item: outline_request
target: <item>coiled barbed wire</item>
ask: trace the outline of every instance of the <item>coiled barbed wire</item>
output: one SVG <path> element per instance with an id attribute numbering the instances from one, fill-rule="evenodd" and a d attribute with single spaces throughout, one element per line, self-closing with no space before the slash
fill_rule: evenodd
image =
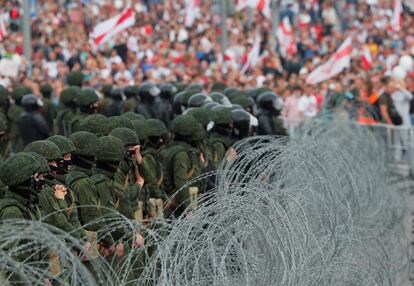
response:
<path id="1" fill-rule="evenodd" d="M 85 262 L 82 242 L 40 221 L 5 221 L 0 224 L 0 259 L 1 279 L 8 281 L 14 274 L 30 285 L 44 285 L 46 279 L 62 285 L 288 285 L 396 285 L 398 275 L 406 270 L 408 262 L 407 240 L 402 222 L 406 209 L 402 191 L 411 186 L 407 181 L 391 175 L 389 168 L 384 162 L 388 154 L 380 137 L 368 128 L 335 122 L 327 123 L 316 122 L 305 125 L 295 139 L 271 137 L 256 137 L 247 139 L 233 146 L 238 156 L 225 161 L 216 174 L 207 174 L 197 180 L 216 175 L 216 188 L 200 197 L 198 209 L 188 216 L 141 225 L 120 215 L 104 218 L 107 228 L 100 231 L 105 233 L 121 227 L 127 235 L 121 239 L 128 242 L 134 239 L 135 229 L 140 228 L 145 235 L 145 245 L 140 248 L 130 248 L 123 257 L 91 257 Z M 47 269 L 51 251 L 58 254 L 62 270 L 60 275 L 53 277 Z M 18 258 L 27 253 L 31 254 L 24 262 Z"/>

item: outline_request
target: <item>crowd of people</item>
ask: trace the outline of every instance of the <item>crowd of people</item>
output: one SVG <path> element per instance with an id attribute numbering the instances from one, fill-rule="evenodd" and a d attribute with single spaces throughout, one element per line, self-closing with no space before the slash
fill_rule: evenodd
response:
<path id="1" fill-rule="evenodd" d="M 88 37 L 94 25 L 119 13 L 126 7 L 119 1 L 39 1 L 32 23 L 32 58 L 30 62 L 22 56 L 23 37 L 16 21 L 3 15 L 8 32 L 0 43 L 0 57 L 14 62 L 19 69 L 16 77 L 0 73 L 0 136 L 1 166 L 0 219 L 38 219 L 46 216 L 46 222 L 82 240 L 102 256 L 108 256 L 119 248 L 119 240 L 126 234 L 118 230 L 99 236 L 100 219 L 118 213 L 141 224 L 145 221 L 171 219 L 181 215 L 190 216 L 197 207 L 197 197 L 214 188 L 214 176 L 194 181 L 193 179 L 218 169 L 224 160 L 234 160 L 238 153 L 231 147 L 238 141 L 251 135 L 293 135 L 299 125 L 319 115 L 329 119 L 352 120 L 365 124 L 412 125 L 414 120 L 414 75 L 409 69 L 403 77 L 395 78 L 392 69 L 399 64 L 400 58 L 414 55 L 414 20 L 408 5 L 404 6 L 402 30 L 390 32 L 393 1 L 281 1 L 280 18 L 289 17 L 296 36 L 296 52 L 281 56 L 272 34 L 272 21 L 258 12 L 235 11 L 233 3 L 228 2 L 228 42 L 226 50 L 221 49 L 221 21 L 218 1 L 202 1 L 194 12 L 197 19 L 190 27 L 185 25 L 185 1 L 131 1 L 136 17 L 134 26 L 117 34 L 107 42 L 97 47 Z M 340 44 L 350 35 L 355 39 L 351 67 L 335 77 L 316 85 L 306 84 L 306 78 L 317 65 L 327 60 Z M 259 62 L 242 72 L 257 35 L 261 37 Z M 370 67 L 366 68 L 360 60 L 360 52 L 367 48 L 372 56 Z M 20 5 L 19 1 L 7 1 L 3 11 L 13 11 Z M 139 232 L 131 247 L 142 247 L 145 239 Z"/>
<path id="2" fill-rule="evenodd" d="M 19 83 L 31 87 L 35 95 L 41 96 L 40 86 L 46 82 L 53 88 L 52 98 L 57 106 L 59 95 L 67 83 L 67 72 L 80 69 L 85 75 L 85 85 L 100 90 L 104 84 L 112 84 L 122 88 L 146 81 L 157 83 L 176 81 L 201 84 L 209 91 L 213 82 L 223 82 L 230 86 L 245 88 L 266 86 L 287 99 L 288 105 L 301 112 L 300 117 L 312 117 L 315 113 L 315 99 L 317 108 L 323 107 L 332 93 L 345 93 L 357 90 L 359 94 L 375 93 L 380 97 L 384 89 L 384 82 L 403 55 L 413 56 L 414 48 L 412 6 L 410 1 L 403 1 L 402 28 L 397 31 L 392 26 L 394 7 L 393 1 L 374 0 L 306 1 L 280 0 L 279 15 L 280 20 L 288 17 L 293 28 L 296 49 L 282 56 L 272 31 L 272 20 L 254 9 L 237 11 L 235 2 L 227 1 L 227 47 L 222 51 L 221 38 L 222 32 L 219 1 L 202 1 L 191 11 L 196 20 L 189 26 L 186 22 L 188 11 L 185 1 L 52 1 L 35 1 L 32 29 L 32 47 L 31 76 L 27 76 L 28 62 L 22 55 L 23 47 L 22 31 L 12 32 L 13 22 L 10 15 L 6 12 L 21 7 L 19 1 L 8 1 L 3 10 L 7 34 L 0 43 L 0 57 L 13 59 L 20 69 L 17 78 L 2 76 L 0 83 L 10 89 Z M 317 85 L 306 85 L 306 79 L 310 72 L 327 59 L 350 34 L 353 38 L 353 61 L 351 67 L 338 76 Z M 103 44 L 96 46 L 90 36 L 95 25 L 124 11 L 129 3 L 135 12 L 135 25 L 115 35 Z M 258 34 L 260 38 L 260 57 L 257 63 L 246 70 L 243 69 Z M 359 57 L 363 49 L 369 49 L 372 59 L 371 68 L 365 69 Z M 397 95 L 394 100 L 399 113 L 407 113 L 407 99 Z M 399 83 L 396 90 L 405 89 L 412 92 L 412 73 L 408 73 L 406 79 Z M 303 97 L 297 107 L 296 101 L 295 96 Z M 404 125 L 411 124 L 410 120 L 404 120 Z M 388 124 L 392 123 L 387 119 L 383 119 Z M 401 114 L 402 118 L 407 118 L 406 114 Z"/>

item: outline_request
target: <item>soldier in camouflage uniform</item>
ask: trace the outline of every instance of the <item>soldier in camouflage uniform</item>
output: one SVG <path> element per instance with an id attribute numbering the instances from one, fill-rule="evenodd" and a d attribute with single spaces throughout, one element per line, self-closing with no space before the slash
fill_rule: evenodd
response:
<path id="1" fill-rule="evenodd" d="M 71 86 L 63 90 L 60 95 L 59 102 L 59 109 L 57 114 L 56 125 L 55 129 L 58 135 L 68 136 L 71 132 L 70 127 L 71 120 L 75 117 L 76 113 L 76 101 L 79 96 L 80 91 L 81 92 L 80 88 L 75 86 Z"/>
<path id="2" fill-rule="evenodd" d="M 67 208 L 67 212 L 70 219 L 72 223 L 79 231 L 80 236 L 83 238 L 86 236 L 83 230 L 79 219 L 78 212 L 79 201 L 75 193 L 67 185 L 66 180 L 66 176 L 69 171 L 71 167 L 71 158 L 72 154 L 76 149 L 72 141 L 67 138 L 60 135 L 56 135 L 49 137 L 46 141 L 54 143 L 59 149 L 61 153 L 63 160 L 58 162 L 58 167 L 54 176 L 54 180 L 65 186 L 67 191 L 67 195 L 65 197 Z"/>
<path id="3" fill-rule="evenodd" d="M 99 194 L 91 178 L 94 162 L 98 149 L 98 137 L 89 132 L 81 131 L 71 134 L 69 138 L 73 143 L 76 149 L 72 154 L 72 165 L 66 177 L 66 183 L 75 194 L 78 199 L 79 205 L 78 211 L 79 219 L 91 244 L 91 256 L 95 257 L 99 256 L 98 247 L 102 252 L 107 254 L 114 251 L 114 240 L 108 231 L 100 231 L 105 230 L 106 226 L 102 220 L 102 215 L 99 203 Z"/>
<path id="4" fill-rule="evenodd" d="M 76 216 L 73 221 L 71 216 L 74 205 L 67 205 L 67 189 L 65 185 L 56 180 L 56 175 L 59 168 L 58 167 L 59 162 L 63 159 L 60 149 L 53 143 L 49 141 L 35 141 L 26 146 L 25 151 L 35 153 L 45 158 L 48 162 L 50 170 L 45 176 L 46 182 L 46 186 L 42 189 L 41 194 L 44 200 L 40 202 L 45 220 L 48 223 L 70 234 L 78 239 L 82 239 L 83 235 L 83 231 L 80 227 L 80 224 Z"/>
<path id="5" fill-rule="evenodd" d="M 164 217 L 163 211 L 166 203 L 168 202 L 168 196 L 163 189 L 164 173 L 162 164 L 163 160 L 160 152 L 162 147 L 167 143 L 167 128 L 161 120 L 155 119 L 146 120 L 142 129 L 141 135 L 143 138 L 143 153 L 142 151 L 143 162 L 140 166 L 140 170 L 144 178 L 145 182 L 144 192 L 149 198 L 149 208 L 146 208 L 147 214 L 151 218 L 163 219 Z"/>
<path id="6" fill-rule="evenodd" d="M 88 115 L 96 113 L 97 111 L 98 106 L 99 98 L 95 91 L 95 90 L 88 88 L 82 90 L 78 97 L 76 101 L 76 103 L 78 107 L 78 111 L 76 115 L 72 120 L 70 124 L 70 128 L 71 132 L 74 132 L 79 131 L 78 128 L 81 120 L 87 117 Z"/>
<path id="7" fill-rule="evenodd" d="M 21 101 L 24 95 L 33 93 L 31 89 L 25 86 L 18 86 L 12 91 L 11 96 L 14 102 L 8 110 L 7 116 L 9 120 L 9 133 L 8 131 L 10 142 L 14 152 L 18 152 L 23 150 L 24 146 L 19 133 L 18 122 L 19 116 L 25 111 L 21 105 Z"/>
<path id="8" fill-rule="evenodd" d="M 173 134 L 173 139 L 162 153 L 164 158 L 165 175 L 164 184 L 164 188 L 169 196 L 174 195 L 170 203 L 175 216 L 183 214 L 186 209 L 190 212 L 197 208 L 197 198 L 199 191 L 197 183 L 188 184 L 187 183 L 201 174 L 196 171 L 202 169 L 201 165 L 205 164 L 205 160 L 197 148 L 198 144 L 205 136 L 205 132 L 202 126 L 190 115 L 179 115 L 171 123 L 171 131 Z"/>
<path id="9" fill-rule="evenodd" d="M 100 113 L 106 116 L 108 116 L 108 115 L 105 110 L 105 108 L 111 100 L 111 95 L 113 87 L 113 85 L 111 84 L 104 84 L 102 87 L 102 91 L 103 97 L 99 104 L 98 111 Z"/>
<path id="10" fill-rule="evenodd" d="M 136 86 L 128 86 L 124 89 L 124 93 L 126 97 L 126 101 L 124 103 L 123 108 L 123 112 L 135 112 L 137 109 L 139 103 L 138 96 L 138 87 Z"/>
<path id="11" fill-rule="evenodd" d="M 232 127 L 233 115 L 230 109 L 225 108 L 221 108 L 214 111 L 214 122 L 215 124 L 210 137 L 210 143 L 213 147 L 218 157 L 218 162 L 222 162 L 228 149 L 233 145 L 233 140 L 231 139 L 232 131 Z"/>
<path id="12" fill-rule="evenodd" d="M 54 120 L 56 119 L 57 113 L 56 109 L 53 102 L 51 98 L 53 90 L 50 84 L 45 84 L 40 87 L 40 91 L 43 97 L 43 103 L 42 112 L 41 112 L 45 119 L 48 124 L 50 130 L 53 130 L 54 124 Z"/>

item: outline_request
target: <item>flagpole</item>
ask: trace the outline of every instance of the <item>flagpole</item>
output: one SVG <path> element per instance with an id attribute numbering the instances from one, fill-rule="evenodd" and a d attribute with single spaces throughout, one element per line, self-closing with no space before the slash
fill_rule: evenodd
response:
<path id="1" fill-rule="evenodd" d="M 227 24 L 226 26 L 227 18 L 227 13 L 226 6 L 227 8 L 226 0 L 220 0 L 220 4 L 221 20 L 221 46 L 223 57 L 227 48 Z"/>
<path id="2" fill-rule="evenodd" d="M 31 38 L 31 31 L 30 10 L 30 0 L 24 0 L 23 3 L 23 29 L 24 51 L 24 55 L 27 62 L 27 74 L 30 78 L 31 75 L 32 67 L 31 57 L 32 55 Z"/>
<path id="3" fill-rule="evenodd" d="M 275 49 L 276 47 L 276 35 L 280 20 L 279 17 L 280 9 L 280 0 L 271 0 L 272 18 L 272 26 L 271 41 L 272 49 Z"/>

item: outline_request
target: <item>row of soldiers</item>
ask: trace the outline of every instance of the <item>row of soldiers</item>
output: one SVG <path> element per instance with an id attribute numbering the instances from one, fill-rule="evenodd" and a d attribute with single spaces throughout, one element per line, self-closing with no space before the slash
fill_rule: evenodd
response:
<path id="1" fill-rule="evenodd" d="M 127 233 L 118 229 L 102 232 L 106 228 L 105 221 L 116 214 L 137 222 L 141 226 L 145 221 L 160 220 L 184 215 L 191 216 L 192 211 L 197 208 L 197 197 L 214 189 L 214 176 L 196 180 L 201 175 L 217 170 L 222 162 L 234 156 L 234 152 L 227 152 L 235 142 L 258 132 L 258 127 L 264 119 L 257 120 L 250 112 L 257 106 L 232 103 L 223 92 L 214 92 L 207 97 L 198 86 L 188 86 L 181 92 L 172 84 L 164 84 L 159 88 L 147 82 L 138 87 L 128 87 L 122 90 L 105 86 L 103 94 L 112 96 L 100 98 L 95 90 L 87 88 L 81 89 L 81 84 L 75 82 L 61 93 L 59 107 L 54 117 L 54 108 L 44 99 L 45 105 L 25 87 L 19 87 L 11 92 L 3 88 L 0 93 L 14 100 L 2 105 L 3 109 L 0 118 L 0 135 L 5 160 L 0 167 L 1 194 L 0 205 L 0 221 L 7 219 L 42 220 L 82 241 L 94 255 L 109 256 L 126 243 L 121 240 Z M 277 110 L 278 96 L 263 90 L 258 102 L 270 104 L 273 110 Z M 129 243 L 128 247 L 139 247 L 143 245 L 145 235 L 138 231 L 134 241 Z M 160 103 L 165 96 L 166 90 L 170 93 L 169 105 L 165 107 Z M 267 128 L 278 128 L 277 118 L 270 118 Z M 144 100 L 146 95 L 152 96 L 153 108 L 148 108 L 150 100 Z M 51 273 L 59 274 L 58 267 L 52 267 Z M 124 97 L 133 89 L 134 97 Z M 16 120 L 15 114 L 20 107 L 21 111 Z M 47 94 L 47 88 L 43 87 L 42 92 Z M 160 90 L 165 94 L 162 98 L 159 94 Z"/>

